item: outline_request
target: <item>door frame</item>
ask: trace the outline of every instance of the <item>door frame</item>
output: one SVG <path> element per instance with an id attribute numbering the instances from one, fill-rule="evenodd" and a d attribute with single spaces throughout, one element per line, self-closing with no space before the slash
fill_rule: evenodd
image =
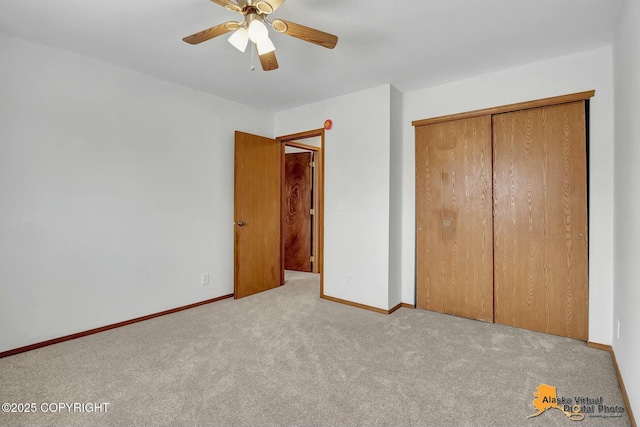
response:
<path id="1" fill-rule="evenodd" d="M 285 240 L 284 236 L 285 214 L 285 158 L 285 150 L 286 146 L 294 147 L 309 150 L 314 152 L 314 159 L 315 165 L 313 177 L 313 196 L 314 214 L 312 218 L 313 230 L 313 235 L 312 256 L 314 256 L 314 261 L 312 265 L 312 272 L 320 274 L 320 295 L 324 295 L 323 288 L 324 266 L 324 163 L 325 129 L 322 128 L 303 132 L 276 137 L 275 139 L 281 143 L 281 184 L 282 188 L 281 193 L 281 207 L 280 211 L 281 229 L 281 284 L 284 284 L 284 266 Z M 320 136 L 320 147 L 305 144 L 298 141 L 310 138 L 315 138 Z"/>

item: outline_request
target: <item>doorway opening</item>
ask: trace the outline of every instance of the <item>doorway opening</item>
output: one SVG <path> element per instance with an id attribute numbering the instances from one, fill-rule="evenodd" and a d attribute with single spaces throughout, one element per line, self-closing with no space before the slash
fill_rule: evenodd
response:
<path id="1" fill-rule="evenodd" d="M 281 171 L 282 175 L 281 204 L 281 284 L 285 282 L 284 269 L 316 273 L 320 275 L 320 295 L 323 295 L 323 280 L 324 208 L 324 128 L 278 137 L 275 139 L 281 143 Z"/>

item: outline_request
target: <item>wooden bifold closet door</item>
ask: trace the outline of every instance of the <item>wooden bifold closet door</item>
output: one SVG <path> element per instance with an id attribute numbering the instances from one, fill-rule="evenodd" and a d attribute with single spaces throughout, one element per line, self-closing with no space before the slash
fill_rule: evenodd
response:
<path id="1" fill-rule="evenodd" d="M 491 181 L 491 116 L 480 117 L 416 127 L 416 165 L 417 287 L 417 307 L 484 321 L 493 321 L 493 271 L 492 248 L 493 243 Z"/>
<path id="2" fill-rule="evenodd" d="M 425 309 L 583 340 L 588 340 L 588 269 L 586 116 L 584 100 L 574 100 L 507 109 L 512 106 L 499 107 L 489 112 L 474 112 L 446 118 L 427 119 L 416 124 L 416 307 Z"/>
<path id="3" fill-rule="evenodd" d="M 495 115 L 493 121 L 494 179 L 494 212 L 495 322 L 527 329 L 585 340 L 588 338 L 588 277 L 585 108 L 583 101 Z"/>

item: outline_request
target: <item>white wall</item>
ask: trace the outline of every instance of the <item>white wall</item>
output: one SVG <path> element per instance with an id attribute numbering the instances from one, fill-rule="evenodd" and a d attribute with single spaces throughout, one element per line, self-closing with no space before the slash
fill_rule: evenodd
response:
<path id="1" fill-rule="evenodd" d="M 638 307 L 640 300 L 640 264 L 637 259 L 640 252 L 640 74 L 640 2 L 633 0 L 626 0 L 618 23 L 614 49 L 615 94 L 615 268 L 613 346 L 631 405 L 637 420 L 640 412 L 640 366 L 638 362 L 640 351 L 640 311 Z M 620 337 L 617 339 L 617 321 L 620 321 Z"/>
<path id="2" fill-rule="evenodd" d="M 390 175 L 389 226 L 389 309 L 396 306 L 402 302 L 402 231 L 403 227 L 402 220 L 402 156 L 403 150 L 402 131 L 403 127 L 402 118 L 403 95 L 393 85 L 391 89 L 390 108 L 391 130 L 390 137 Z"/>
<path id="3" fill-rule="evenodd" d="M 589 341 L 611 345 L 612 333 L 613 247 L 613 79 L 611 46 L 561 57 L 404 94 L 403 163 L 403 266 L 402 301 L 414 304 L 415 238 L 415 134 L 411 122 L 416 120 L 519 102 L 595 89 L 597 93 L 591 102 L 590 176 L 589 269 L 590 302 L 589 313 Z"/>
<path id="4" fill-rule="evenodd" d="M 0 36 L 0 301 L 0 351 L 6 350 L 232 293 L 233 289 L 233 131 L 237 129 L 273 137 L 273 114 L 162 81 L 100 61 L 18 39 Z M 211 273 L 211 285 L 200 285 L 200 273 Z"/>
<path id="5" fill-rule="evenodd" d="M 326 119 L 333 119 L 333 128 L 325 133 L 325 254 L 324 291 L 326 295 L 388 310 L 389 248 L 390 121 L 390 85 L 386 85 L 338 97 L 275 114 L 275 130 L 277 135 L 283 135 L 321 128 Z M 347 285 L 347 276 L 351 276 L 351 285 Z"/>

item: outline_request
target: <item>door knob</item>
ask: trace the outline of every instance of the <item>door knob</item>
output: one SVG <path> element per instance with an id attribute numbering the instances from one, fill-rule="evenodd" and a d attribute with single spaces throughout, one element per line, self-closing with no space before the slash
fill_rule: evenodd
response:
<path id="1" fill-rule="evenodd" d="M 246 224 L 242 221 L 240 221 L 236 224 L 239 226 L 240 226 L 240 227 L 245 225 Z"/>

